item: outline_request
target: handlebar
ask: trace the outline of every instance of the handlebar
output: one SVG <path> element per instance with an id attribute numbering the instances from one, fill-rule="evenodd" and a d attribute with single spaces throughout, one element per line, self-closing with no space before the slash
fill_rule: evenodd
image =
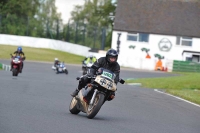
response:
<path id="1" fill-rule="evenodd" d="M 27 58 L 25 57 L 21 57 L 20 55 L 20 59 L 23 61 Z M 10 53 L 11 58 L 16 57 L 14 56 L 11 54 Z"/>

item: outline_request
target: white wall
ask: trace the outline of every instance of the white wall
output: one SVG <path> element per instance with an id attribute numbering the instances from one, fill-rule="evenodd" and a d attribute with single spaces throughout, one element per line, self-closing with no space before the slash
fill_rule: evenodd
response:
<path id="1" fill-rule="evenodd" d="M 169 71 L 172 70 L 173 63 L 172 60 L 183 60 L 189 54 L 184 54 L 182 57 L 182 52 L 183 50 L 194 51 L 200 51 L 200 39 L 196 38 L 193 38 L 193 43 L 192 47 L 188 47 L 178 46 L 176 44 L 176 37 L 172 36 L 156 35 L 150 35 L 149 38 L 149 42 L 147 43 L 133 42 L 127 41 L 127 32 L 119 32 L 115 31 L 113 32 L 112 43 L 112 48 L 116 49 L 117 45 L 117 40 L 118 36 L 117 33 L 122 33 L 120 39 L 121 43 L 120 48 L 120 52 L 118 60 L 119 64 L 122 66 L 135 68 L 142 69 L 154 70 L 156 62 L 159 60 L 153 56 L 156 53 L 166 57 L 163 61 L 163 67 L 167 67 Z M 97 57 L 97 58 L 102 57 L 106 55 L 106 51 L 101 51 L 98 53 L 87 52 L 91 49 L 87 47 L 79 45 L 66 42 L 49 39 L 40 38 L 28 37 L 21 36 L 9 35 L 0 34 L 0 45 L 2 44 L 18 46 L 26 46 L 38 48 L 46 48 L 58 50 L 84 56 L 93 55 Z M 164 52 L 159 50 L 158 45 L 159 41 L 164 38 L 168 38 L 171 42 L 173 46 L 169 52 Z M 146 59 L 146 53 L 141 51 L 141 48 L 146 48 L 150 49 L 149 53 L 152 58 L 150 59 Z M 132 45 L 136 46 L 135 49 L 130 49 L 129 46 Z"/>
<path id="2" fill-rule="evenodd" d="M 62 41 L 55 40 L 42 38 L 28 37 L 22 36 L 10 35 L 0 34 L 0 45 L 3 44 L 8 45 L 21 46 L 25 46 L 39 48 L 47 48 L 51 49 L 58 50 L 75 54 L 83 56 L 88 56 L 90 48 L 85 46 L 74 44 Z"/>
<path id="3" fill-rule="evenodd" d="M 141 42 L 127 41 L 127 32 L 115 31 L 113 32 L 112 41 L 112 48 L 117 49 L 117 45 L 118 33 L 121 33 L 120 42 L 121 40 L 120 48 L 119 61 L 120 65 L 130 67 L 137 68 L 141 68 L 145 69 L 154 70 L 155 66 L 155 62 L 156 63 L 158 59 L 154 57 L 154 54 L 160 54 L 160 55 L 165 57 L 164 61 L 163 59 L 162 61 L 164 65 L 163 64 L 164 68 L 168 63 L 169 61 L 171 64 L 171 60 L 185 60 L 185 59 L 182 54 L 183 50 L 194 51 L 200 51 L 200 38 L 193 38 L 193 42 L 192 46 L 193 47 L 176 45 L 176 36 L 158 35 L 154 34 L 150 34 L 149 37 L 149 43 Z M 169 52 L 165 52 L 160 50 L 158 45 L 161 40 L 165 38 L 167 38 L 172 43 L 172 47 L 170 51 Z M 142 52 L 141 49 L 144 48 L 150 49 L 149 53 L 151 57 L 151 59 L 145 59 L 146 55 L 146 52 Z M 136 46 L 135 49 L 130 49 L 129 46 L 132 45 Z"/>
<path id="4" fill-rule="evenodd" d="M 106 55 L 106 51 L 101 50 L 100 49 L 98 53 L 90 52 L 89 51 L 89 55 L 92 55 L 96 57 L 97 59 L 101 57 L 105 57 Z"/>

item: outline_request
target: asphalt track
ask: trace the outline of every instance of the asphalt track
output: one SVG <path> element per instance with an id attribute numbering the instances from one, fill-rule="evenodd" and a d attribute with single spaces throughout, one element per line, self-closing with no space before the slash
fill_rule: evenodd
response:
<path id="1" fill-rule="evenodd" d="M 141 88 L 137 86 L 123 85 L 118 84 L 118 89 L 116 97 L 113 101 L 107 102 L 103 105 L 100 111 L 94 119 L 87 119 L 86 115 L 83 113 L 76 115 L 72 115 L 68 110 L 71 99 L 70 93 L 77 87 L 76 77 L 81 75 L 81 66 L 77 65 L 67 65 L 69 73 L 68 75 L 64 74 L 56 74 L 51 69 L 52 64 L 48 63 L 25 62 L 24 72 L 17 77 L 13 77 L 10 71 L 0 71 L 0 133 L 76 133 L 80 132 L 87 133 L 200 133 L 200 108 L 188 103 L 160 93 L 155 92 L 153 89 Z M 132 78 L 155 77 L 174 76 L 167 73 L 135 70 L 131 70 L 121 69 L 121 78 Z M 9 61 L 4 60 L 0 60 L 1 63 L 9 64 Z"/>

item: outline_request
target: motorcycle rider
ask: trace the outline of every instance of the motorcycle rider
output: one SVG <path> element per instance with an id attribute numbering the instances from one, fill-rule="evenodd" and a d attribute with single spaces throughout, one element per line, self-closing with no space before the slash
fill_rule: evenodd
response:
<path id="1" fill-rule="evenodd" d="M 73 97 L 75 97 L 82 88 L 86 86 L 86 84 L 90 82 L 90 78 L 88 77 L 93 77 L 98 69 L 99 68 L 104 68 L 109 70 L 115 73 L 116 76 L 114 80 L 116 84 L 117 84 L 119 80 L 120 68 L 119 64 L 117 63 L 118 55 L 117 51 L 113 49 L 109 49 L 106 54 L 106 57 L 102 57 L 97 60 L 93 65 L 95 65 L 97 68 L 97 70 L 94 70 L 93 67 L 90 69 L 89 73 L 83 76 L 79 79 L 79 83 L 78 88 L 70 95 Z M 108 100 L 112 100 L 115 96 L 115 92 L 113 92 L 110 96 Z"/>
<path id="2" fill-rule="evenodd" d="M 89 62 L 93 63 L 97 60 L 95 56 L 89 55 L 91 56 L 85 57 L 86 58 L 82 61 L 83 65 L 87 65 Z M 82 67 L 83 69 L 83 66 Z"/>
<path id="3" fill-rule="evenodd" d="M 14 56 L 20 56 L 21 57 L 23 61 L 22 60 L 22 65 L 20 67 L 20 71 L 18 72 L 22 73 L 22 71 L 24 64 L 23 62 L 25 59 L 26 58 L 24 52 L 22 51 L 22 47 L 19 46 L 17 49 L 17 51 L 16 51 L 11 55 Z M 13 67 L 12 69 L 13 64 L 12 66 L 12 60 L 11 63 L 11 67 L 10 71 L 12 71 Z"/>
<path id="4" fill-rule="evenodd" d="M 54 66 L 58 73 L 58 65 L 60 64 L 60 60 L 59 62 L 58 58 L 55 58 L 54 62 Z"/>
<path id="5" fill-rule="evenodd" d="M 60 64 L 60 62 L 57 57 L 56 59 L 55 57 L 54 62 L 54 67 L 58 67 L 56 66 Z"/>
<path id="6" fill-rule="evenodd" d="M 97 60 L 95 56 L 89 55 L 91 56 L 86 57 L 82 62 L 83 62 L 82 67 L 82 69 L 84 72 L 83 71 L 84 75 L 86 70 L 87 72 L 87 68 L 86 68 L 88 63 L 90 63 L 95 64 L 93 63 Z"/>
<path id="7" fill-rule="evenodd" d="M 95 57 L 91 55 L 85 60 L 85 64 L 88 64 L 89 62 L 93 63 L 97 60 L 96 57 Z"/>

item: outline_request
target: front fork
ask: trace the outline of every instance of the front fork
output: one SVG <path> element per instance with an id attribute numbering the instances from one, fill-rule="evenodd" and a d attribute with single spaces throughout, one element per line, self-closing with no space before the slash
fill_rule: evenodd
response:
<path id="1" fill-rule="evenodd" d="M 91 99 L 89 104 L 92 105 L 94 104 L 94 100 L 98 91 L 99 90 L 95 89 L 93 94 L 92 99 Z"/>

